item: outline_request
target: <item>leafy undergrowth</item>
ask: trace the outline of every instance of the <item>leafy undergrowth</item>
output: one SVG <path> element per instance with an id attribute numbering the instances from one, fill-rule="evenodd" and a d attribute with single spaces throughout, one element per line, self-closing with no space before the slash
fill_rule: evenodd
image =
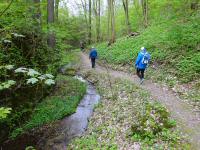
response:
<path id="1" fill-rule="evenodd" d="M 34 111 L 30 120 L 25 124 L 13 131 L 10 138 L 14 138 L 26 131 L 30 130 L 30 129 L 39 127 L 45 124 L 53 122 L 62 118 L 75 112 L 77 107 L 79 103 L 86 91 L 86 85 L 78 80 L 71 77 L 60 75 L 56 78 L 57 83 L 56 88 L 53 94 L 45 99 L 41 103 L 37 105 Z"/>
<path id="2" fill-rule="evenodd" d="M 61 65 L 65 65 L 69 63 L 72 63 L 79 64 L 80 60 L 78 59 L 80 59 L 78 54 L 77 56 L 78 50 L 74 50 L 72 51 L 62 51 L 61 56 Z"/>
<path id="3" fill-rule="evenodd" d="M 181 132 L 177 130 L 175 121 L 170 119 L 169 114 L 165 107 L 157 103 L 153 102 L 153 100 L 147 92 L 141 89 L 137 86 L 130 83 L 129 81 L 117 79 L 115 80 L 111 80 L 112 83 L 110 87 L 109 81 L 109 77 L 106 75 L 98 75 L 93 72 L 84 72 L 85 76 L 91 81 L 97 81 L 97 87 L 99 91 L 101 96 L 101 100 L 100 104 L 96 108 L 94 114 L 90 120 L 88 129 L 85 135 L 80 138 L 76 138 L 69 146 L 68 149 L 126 149 L 135 149 L 139 148 L 143 149 L 147 149 L 151 148 L 156 149 L 190 149 L 190 146 L 184 136 Z"/>
<path id="4" fill-rule="evenodd" d="M 152 55 L 152 61 L 161 64 L 165 67 L 167 67 L 169 73 L 174 75 L 178 77 L 181 82 L 186 83 L 198 79 L 200 76 L 200 54 L 199 52 L 200 48 L 199 44 L 200 40 L 200 18 L 199 14 L 189 16 L 184 16 L 184 18 L 174 19 L 166 20 L 157 24 L 153 24 L 146 29 L 138 36 L 131 38 L 124 37 L 119 39 L 111 46 L 107 47 L 107 43 L 96 44 L 100 59 L 107 59 L 108 63 L 121 64 L 133 64 L 136 58 L 137 54 L 142 46 L 146 47 Z"/>

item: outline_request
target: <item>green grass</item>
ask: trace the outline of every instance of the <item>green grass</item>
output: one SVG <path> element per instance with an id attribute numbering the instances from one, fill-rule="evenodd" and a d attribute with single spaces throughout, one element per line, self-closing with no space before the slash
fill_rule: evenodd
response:
<path id="1" fill-rule="evenodd" d="M 39 104 L 36 107 L 29 121 L 25 124 L 22 127 L 18 128 L 12 132 L 11 137 L 14 138 L 24 132 L 30 129 L 39 127 L 45 124 L 55 122 L 53 121 L 59 120 L 66 116 L 70 115 L 76 111 L 77 106 L 82 98 L 86 91 L 86 85 L 83 83 L 77 80 L 70 77 L 59 75 L 57 78 L 57 84 L 56 90 L 53 94 L 53 95 L 48 97 L 43 101 Z"/>
<path id="2" fill-rule="evenodd" d="M 152 102 L 152 98 L 148 92 L 133 84 L 129 81 L 120 79 L 112 80 L 112 86 L 114 94 L 116 94 L 116 97 L 112 97 L 112 93 L 111 90 L 107 90 L 110 86 L 108 81 L 107 76 L 98 74 L 94 72 L 89 72 L 84 74 L 91 80 L 98 80 L 97 87 L 101 96 L 101 103 L 97 106 L 93 115 L 90 120 L 88 129 L 85 135 L 80 138 L 75 138 L 69 146 L 68 149 L 72 150 L 77 149 L 93 149 L 97 150 L 104 149 L 112 149 L 116 150 L 122 147 L 122 143 L 125 146 L 134 145 L 135 142 L 139 142 L 141 145 L 141 149 L 178 149 L 176 148 L 185 149 L 191 149 L 189 144 L 187 140 L 182 134 L 176 127 L 176 121 L 171 119 L 168 110 L 161 104 L 157 102 Z M 126 127 L 127 123 L 129 125 L 128 130 Z M 125 149 L 128 147 L 123 147 Z"/>
<path id="3" fill-rule="evenodd" d="M 78 51 L 79 50 L 75 50 L 73 51 L 63 51 L 61 55 L 61 62 L 62 66 L 64 63 L 64 65 L 70 63 L 77 63 L 75 64 L 79 63 L 79 56 L 77 55 Z"/>
<path id="4" fill-rule="evenodd" d="M 100 59 L 106 59 L 109 63 L 120 64 L 133 64 L 136 58 L 137 54 L 142 46 L 146 47 L 151 54 L 152 58 L 152 62 L 156 62 L 165 67 L 172 73 L 176 76 L 183 82 L 187 82 L 192 81 L 200 77 L 200 50 L 199 44 L 200 42 L 200 16 L 198 14 L 191 16 L 185 16 L 184 18 L 180 18 L 174 17 L 174 19 L 167 20 L 156 23 L 151 25 L 147 28 L 138 36 L 133 38 L 129 38 L 125 37 L 117 39 L 116 43 L 109 47 L 107 47 L 107 43 L 96 44 L 98 51 Z"/>

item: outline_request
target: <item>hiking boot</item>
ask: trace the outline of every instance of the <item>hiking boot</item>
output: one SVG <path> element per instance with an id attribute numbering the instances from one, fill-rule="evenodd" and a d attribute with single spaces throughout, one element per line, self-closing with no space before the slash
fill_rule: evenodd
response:
<path id="1" fill-rule="evenodd" d="M 144 80 L 144 79 L 143 77 L 140 81 L 140 84 L 143 84 Z"/>

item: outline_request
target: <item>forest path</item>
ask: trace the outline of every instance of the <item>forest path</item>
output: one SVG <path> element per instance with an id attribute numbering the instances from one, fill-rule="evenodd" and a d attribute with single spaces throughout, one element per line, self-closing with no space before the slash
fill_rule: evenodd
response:
<path id="1" fill-rule="evenodd" d="M 200 120 L 199 113 L 193 112 L 192 108 L 187 104 L 185 103 L 177 96 L 170 90 L 165 87 L 162 86 L 154 83 L 150 80 L 145 80 L 143 84 L 144 85 L 140 85 L 141 88 L 148 91 L 151 95 L 154 98 L 161 103 L 166 106 L 169 111 L 170 111 L 173 118 L 177 120 L 178 124 L 178 125 L 182 131 L 187 133 L 188 134 L 192 144 L 196 149 L 200 149 Z M 131 75 L 127 73 L 119 71 L 115 71 L 110 69 L 108 70 L 100 65 L 96 65 L 95 71 L 99 73 L 108 73 L 111 77 L 125 79 L 130 81 L 135 84 L 139 85 L 139 80 L 136 75 Z M 81 52 L 81 56 L 82 68 L 86 70 L 90 70 L 91 68 L 91 63 L 87 55 Z"/>

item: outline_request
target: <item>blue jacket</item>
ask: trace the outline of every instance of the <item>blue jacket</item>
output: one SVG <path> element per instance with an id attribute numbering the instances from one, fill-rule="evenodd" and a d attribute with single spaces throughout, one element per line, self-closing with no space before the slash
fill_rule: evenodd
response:
<path id="1" fill-rule="evenodd" d="M 97 58 L 97 53 L 96 49 L 91 49 L 89 56 L 91 58 Z"/>
<path id="2" fill-rule="evenodd" d="M 141 69 L 146 69 L 148 64 L 144 64 L 143 62 L 143 58 L 145 54 L 150 62 L 150 57 L 151 57 L 149 53 L 145 51 L 141 51 L 138 55 L 135 63 L 136 68 Z"/>

